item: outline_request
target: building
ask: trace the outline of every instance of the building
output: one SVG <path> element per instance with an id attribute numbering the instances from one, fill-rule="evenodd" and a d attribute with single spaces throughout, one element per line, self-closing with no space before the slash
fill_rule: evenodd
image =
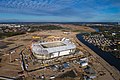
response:
<path id="1" fill-rule="evenodd" d="M 57 57 L 66 55 L 73 54 L 75 51 L 76 47 L 74 43 L 73 43 L 68 39 L 63 38 L 61 41 L 46 42 L 40 42 L 42 43 L 38 42 L 32 43 L 32 46 L 31 47 L 33 55 L 38 59 L 48 59 Z"/>
<path id="2" fill-rule="evenodd" d="M 89 66 L 88 66 L 83 70 L 85 71 L 87 76 L 91 79 L 97 78 L 96 77 L 96 73 L 93 68 L 92 68 Z"/>
<path id="3" fill-rule="evenodd" d="M 79 62 L 81 66 L 82 67 L 86 67 L 88 64 L 88 58 L 84 58 L 80 59 L 80 62 Z"/>

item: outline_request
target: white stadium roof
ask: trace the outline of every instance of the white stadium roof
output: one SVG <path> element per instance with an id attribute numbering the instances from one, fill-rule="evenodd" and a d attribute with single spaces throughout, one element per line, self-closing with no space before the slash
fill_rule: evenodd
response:
<path id="1" fill-rule="evenodd" d="M 77 48 L 76 47 L 74 44 L 69 41 L 69 39 L 64 39 L 61 41 L 47 42 L 40 43 L 36 42 L 38 43 L 33 43 L 32 46 L 32 52 L 36 53 L 37 54 L 48 54 L 57 52 L 62 51 L 73 49 Z"/>

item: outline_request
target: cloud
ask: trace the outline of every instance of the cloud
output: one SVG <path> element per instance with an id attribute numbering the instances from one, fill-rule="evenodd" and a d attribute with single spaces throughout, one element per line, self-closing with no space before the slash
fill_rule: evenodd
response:
<path id="1" fill-rule="evenodd" d="M 60 18 L 60 17 L 66 20 L 67 20 L 71 21 L 68 19 L 82 21 L 80 20 L 86 21 L 86 20 L 90 21 L 95 20 L 97 21 L 102 20 L 119 20 L 118 17 L 120 17 L 120 0 L 0 0 L 0 14 L 3 13 L 14 14 L 28 16 L 32 16 L 36 18 L 36 16 L 40 18 L 40 20 L 42 20 L 41 18 L 45 17 L 52 18 L 52 17 L 57 18 L 55 17 Z M 19 19 L 19 16 L 18 17 Z M 12 17 L 11 18 L 12 20 Z M 112 17 L 114 18 L 111 18 Z"/>
<path id="2" fill-rule="evenodd" d="M 38 14 L 40 15 L 43 14 L 47 15 L 45 14 L 51 14 L 53 13 L 54 15 L 54 12 L 64 9 L 76 4 L 78 0 L 1 0 L 0 3 L 1 3 L 0 6 L 0 10 L 6 12 L 11 12 L 18 13 L 16 12 L 21 13 L 25 13 L 25 14 L 27 13 L 39 15 Z"/>

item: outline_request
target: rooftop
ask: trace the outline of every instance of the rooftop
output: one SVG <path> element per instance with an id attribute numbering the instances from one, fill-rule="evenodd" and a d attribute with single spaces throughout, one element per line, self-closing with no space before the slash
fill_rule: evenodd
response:
<path id="1" fill-rule="evenodd" d="M 55 52 L 67 50 L 76 48 L 77 47 L 73 44 L 75 43 L 70 42 L 70 40 L 69 39 L 65 39 L 61 41 L 48 42 L 38 43 L 40 42 L 34 43 L 32 45 L 32 51 L 36 53 L 36 54 L 40 54 L 45 53 L 43 54 L 54 53 Z"/>

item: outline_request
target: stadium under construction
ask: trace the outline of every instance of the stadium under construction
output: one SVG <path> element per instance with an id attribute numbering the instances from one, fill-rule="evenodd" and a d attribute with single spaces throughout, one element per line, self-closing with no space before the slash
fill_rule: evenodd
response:
<path id="1" fill-rule="evenodd" d="M 31 47 L 33 55 L 38 59 L 49 59 L 61 56 L 72 54 L 74 54 L 76 49 L 76 45 L 69 40 L 69 39 L 64 38 L 60 41 L 56 41 L 48 42 L 36 42 L 32 43 Z"/>

